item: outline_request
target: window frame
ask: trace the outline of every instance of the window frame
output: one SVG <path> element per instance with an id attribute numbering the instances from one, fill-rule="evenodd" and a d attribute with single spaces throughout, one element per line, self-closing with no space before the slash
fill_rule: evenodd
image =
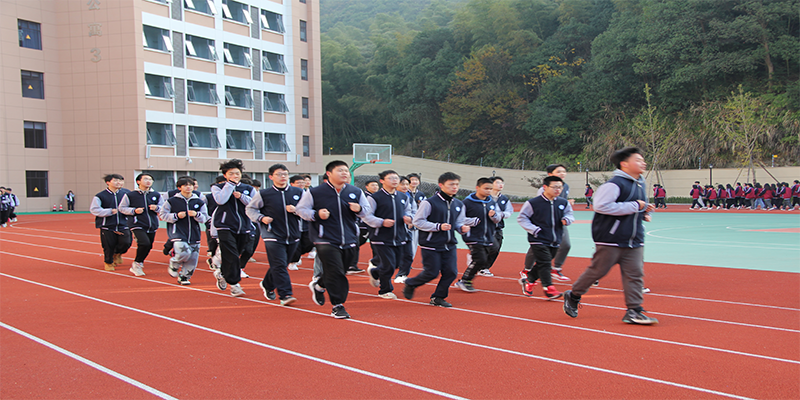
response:
<path id="1" fill-rule="evenodd" d="M 289 113 L 289 109 L 288 105 L 285 100 L 285 94 L 265 91 L 262 97 L 264 105 L 263 104 L 264 112 Z M 277 99 L 273 100 L 278 104 L 273 106 L 273 101 L 269 97 L 270 94 L 277 95 Z"/>
<path id="2" fill-rule="evenodd" d="M 185 10 L 191 11 L 211 16 L 215 16 L 218 12 L 215 5 L 213 0 L 183 0 L 184 11 Z M 209 11 L 199 10 L 193 1 L 197 1 L 206 5 L 206 9 Z"/>
<path id="3" fill-rule="evenodd" d="M 32 121 L 27 121 L 23 121 L 24 147 L 28 149 L 47 149 L 47 135 L 46 122 Z M 29 123 L 31 127 L 28 127 Z"/>
<path id="4" fill-rule="evenodd" d="M 310 102 L 308 97 L 302 97 L 302 118 L 309 119 L 310 117 Z"/>
<path id="5" fill-rule="evenodd" d="M 192 126 L 188 126 L 189 146 L 190 148 L 211 149 L 218 149 L 221 147 L 217 133 L 217 128 L 210 127 Z M 198 139 L 198 135 L 197 128 L 202 129 L 209 129 L 206 133 L 208 136 L 210 147 L 207 147 L 200 144 L 200 140 Z"/>
<path id="6" fill-rule="evenodd" d="M 147 145 L 156 146 L 165 146 L 172 147 L 176 145 L 176 140 L 173 125 L 169 124 L 165 124 L 152 122 L 146 122 L 146 131 Z M 153 128 L 152 130 L 150 125 L 161 125 L 167 128 L 163 132 L 157 133 L 164 138 L 164 143 L 154 143 L 153 138 L 156 132 Z"/>
<path id="7" fill-rule="evenodd" d="M 26 190 L 26 194 L 27 198 L 45 198 L 49 197 L 49 171 L 30 170 L 26 170 L 25 173 Z M 31 186 L 36 184 L 35 180 L 44 180 L 38 183 L 44 189 L 37 192 L 32 190 Z M 35 173 L 42 173 L 44 176 L 31 176 Z"/>
<path id="8" fill-rule="evenodd" d="M 185 44 L 185 54 L 187 57 L 191 57 L 208 61 L 218 61 L 218 56 L 215 45 L 216 43 L 214 39 L 209 39 L 199 36 L 185 34 L 184 42 Z M 207 48 L 211 58 L 207 58 L 199 55 L 200 53 L 197 51 L 200 46 L 195 45 L 195 38 L 198 42 L 201 40 L 205 41 L 204 47 Z"/>
<path id="9" fill-rule="evenodd" d="M 154 98 L 168 100 L 173 100 L 175 96 L 174 90 L 172 86 L 172 77 L 145 73 L 145 96 L 150 98 Z M 158 77 L 162 78 L 162 84 L 163 90 L 167 97 L 162 96 L 153 94 L 154 89 L 149 85 L 147 78 L 148 75 L 154 77 Z"/>
<path id="10" fill-rule="evenodd" d="M 299 35 L 300 41 L 304 42 L 308 42 L 307 21 L 303 20 L 299 20 L 299 27 L 300 31 Z"/>
<path id="11" fill-rule="evenodd" d="M 174 50 L 172 43 L 171 33 L 169 30 L 149 25 L 143 24 L 143 28 L 142 32 L 143 38 L 143 46 L 145 49 L 172 53 Z M 159 32 L 160 40 L 156 40 L 157 43 L 159 43 L 159 47 L 152 47 L 148 46 L 148 42 L 147 27 L 151 30 L 158 30 Z"/>
<path id="12" fill-rule="evenodd" d="M 247 88 L 243 88 L 232 86 L 227 86 L 226 84 L 225 89 L 226 107 L 233 107 L 249 109 L 253 109 L 252 89 Z M 244 103 L 241 105 L 236 103 Z"/>
<path id="13" fill-rule="evenodd" d="M 283 14 L 276 13 L 268 10 L 262 9 L 259 16 L 260 21 L 261 25 L 261 29 L 281 34 L 285 34 L 285 26 L 283 22 Z M 276 16 L 275 20 L 277 25 L 273 28 L 271 24 L 269 23 L 270 19 L 268 14 L 272 14 Z"/>
<path id="14" fill-rule="evenodd" d="M 283 54 L 269 52 L 267 51 L 262 51 L 262 70 L 275 73 L 286 74 L 288 70 L 285 63 Z M 269 59 L 270 55 L 274 55 L 278 66 L 276 70 L 272 68 L 272 63 Z"/>
<path id="15" fill-rule="evenodd" d="M 304 59 L 300 59 L 300 74 L 301 80 L 305 81 L 309 81 L 308 72 L 308 60 Z"/>
<path id="16" fill-rule="evenodd" d="M 264 151 L 272 153 L 291 153 L 291 148 L 286 140 L 286 134 L 284 133 L 264 132 Z M 273 140 L 270 141 L 271 135 L 275 135 L 275 140 L 277 144 L 277 148 L 272 146 Z"/>
<path id="17" fill-rule="evenodd" d="M 303 156 L 306 157 L 310 157 L 310 136 L 308 135 L 303 135 L 302 138 L 302 146 Z"/>
<path id="18" fill-rule="evenodd" d="M 42 40 L 41 23 L 20 19 L 18 19 L 18 27 L 19 47 L 37 50 L 42 50 Z M 27 40 L 34 42 L 35 47 L 26 45 L 25 41 L 29 41 Z M 36 26 L 30 27 L 23 27 L 22 24 L 31 24 Z M 26 40 L 22 35 L 28 35 L 30 38 Z M 30 29 L 32 31 L 26 31 L 26 29 Z M 32 33 L 34 37 L 30 37 Z"/>
<path id="19" fill-rule="evenodd" d="M 250 5 L 245 3 L 240 2 L 233 0 L 222 0 L 223 19 L 249 25 L 253 24 L 252 18 L 250 15 Z M 242 16 L 242 21 L 234 17 L 234 13 L 231 9 L 231 3 L 235 3 L 238 7 L 241 12 Z"/>
<path id="20" fill-rule="evenodd" d="M 251 151 L 255 149 L 255 144 L 252 131 L 247 131 L 230 129 L 226 129 L 226 150 L 240 150 Z M 233 135 L 236 134 L 246 134 L 249 136 L 238 140 L 243 143 L 244 148 L 232 147 L 231 144 L 237 145 L 237 139 Z"/>
<path id="21" fill-rule="evenodd" d="M 221 103 L 221 101 L 216 90 L 216 84 L 212 83 L 205 82 L 199 81 L 187 80 L 187 101 L 189 102 L 201 104 L 211 105 L 215 106 Z M 210 102 L 202 101 L 197 100 L 197 93 L 199 89 L 195 91 L 194 85 L 198 83 L 204 85 L 208 85 L 207 90 L 208 88 Z"/>
<path id="22" fill-rule="evenodd" d="M 26 98 L 39 99 L 45 99 L 44 86 L 44 73 L 33 71 L 25 70 L 21 70 L 21 77 L 22 97 Z M 35 91 L 42 97 L 31 96 L 27 96 L 25 92 L 29 90 L 30 90 L 29 94 Z M 35 83 L 41 88 L 38 91 L 31 85 Z M 29 85 L 33 89 L 26 89 L 26 80 Z M 32 80 L 36 79 L 35 82 Z"/>

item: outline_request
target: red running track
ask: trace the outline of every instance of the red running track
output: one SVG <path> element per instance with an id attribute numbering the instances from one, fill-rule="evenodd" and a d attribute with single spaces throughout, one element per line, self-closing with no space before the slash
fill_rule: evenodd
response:
<path id="1" fill-rule="evenodd" d="M 146 277 L 135 278 L 124 267 L 115 272 L 103 272 L 98 235 L 89 215 L 26 215 L 23 222 L 0 233 L 0 398 L 96 399 L 101 398 L 425 398 L 712 398 L 716 397 L 800 399 L 800 274 L 648 263 L 645 267 L 653 293 L 646 295 L 644 307 L 662 322 L 655 326 L 634 326 L 621 323 L 624 308 L 619 276 L 614 271 L 585 296 L 577 320 L 564 315 L 560 303 L 522 296 L 516 278 L 524 254 L 502 254 L 493 271 L 498 276 L 475 279 L 478 294 L 451 290 L 452 310 L 425 305 L 433 287 L 420 287 L 413 301 L 379 299 L 365 276 L 350 276 L 351 292 L 346 306 L 354 319 L 337 321 L 329 316 L 330 308 L 313 305 L 308 287 L 311 259 L 291 274 L 299 301 L 291 308 L 265 300 L 257 283 L 267 268 L 262 246 L 247 270 L 253 278 L 242 281 L 247 297 L 233 298 L 217 289 L 202 257 L 191 286 L 180 286 L 166 273 L 166 257 L 154 250 L 145 265 Z M 586 265 L 586 259 L 570 258 L 565 268 L 576 271 Z M 369 246 L 364 246 L 361 261 L 369 259 Z M 167 236 L 160 230 L 157 243 Z"/>

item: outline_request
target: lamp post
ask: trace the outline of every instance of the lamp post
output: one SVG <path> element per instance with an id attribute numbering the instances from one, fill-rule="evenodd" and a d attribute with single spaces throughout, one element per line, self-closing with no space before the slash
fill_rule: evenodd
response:
<path id="1" fill-rule="evenodd" d="M 577 163 L 579 167 L 579 172 L 582 172 L 582 166 L 581 161 L 578 161 Z"/>
<path id="2" fill-rule="evenodd" d="M 329 147 L 329 156 L 330 156 L 332 151 L 332 147 Z"/>
<path id="3" fill-rule="evenodd" d="M 709 185 L 713 185 L 713 165 L 711 164 L 709 164 Z"/>
<path id="4" fill-rule="evenodd" d="M 425 152 L 426 151 L 422 150 L 422 159 L 424 159 Z"/>
<path id="5" fill-rule="evenodd" d="M 775 160 L 777 157 L 777 155 L 773 154 L 772 157 L 772 168 L 776 167 L 775 166 Z"/>

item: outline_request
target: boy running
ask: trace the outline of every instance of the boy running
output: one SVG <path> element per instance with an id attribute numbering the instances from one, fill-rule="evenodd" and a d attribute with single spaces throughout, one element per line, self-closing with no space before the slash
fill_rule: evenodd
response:
<path id="1" fill-rule="evenodd" d="M 591 264 L 574 283 L 571 290 L 565 291 L 563 308 L 566 314 L 573 318 L 577 317 L 580 299 L 596 281 L 605 276 L 615 264 L 619 264 L 622 275 L 623 288 L 627 310 L 622 322 L 633 324 L 656 324 L 657 320 L 646 315 L 641 305 L 643 301 L 643 255 L 644 233 L 643 221 L 650 221 L 650 214 L 655 208 L 653 204 L 647 204 L 646 184 L 642 175 L 646 170 L 646 163 L 639 148 L 629 147 L 616 152 L 611 156 L 611 160 L 617 168 L 612 179 L 600 186 L 595 197 L 595 213 L 592 223 L 592 234 L 596 247 Z"/>
<path id="2" fill-rule="evenodd" d="M 310 252 L 314 247 L 313 243 L 309 237 L 308 232 L 308 224 L 305 220 L 298 218 L 299 222 L 300 236 L 300 241 L 294 253 L 290 255 L 289 264 L 287 268 L 289 270 L 299 270 L 298 266 L 302 264 L 302 255 Z M 298 188 L 304 193 L 306 186 L 306 180 L 304 175 L 296 175 L 291 177 L 289 182 L 291 186 Z"/>
<path id="3" fill-rule="evenodd" d="M 492 187 L 491 196 L 497 206 L 496 210 L 501 216 L 500 222 L 496 224 L 496 228 L 494 234 L 494 251 L 489 254 L 488 267 L 478 272 L 479 275 L 486 276 L 495 276 L 490 270 L 500 253 L 504 239 L 503 232 L 505 225 L 504 219 L 510 218 L 513 214 L 513 206 L 510 200 L 506 195 L 502 194 L 504 187 L 504 181 L 502 177 L 496 176 L 492 178 Z"/>
<path id="4" fill-rule="evenodd" d="M 90 212 L 96 216 L 95 222 L 96 228 L 100 229 L 101 242 L 104 254 L 104 270 L 109 271 L 114 271 L 116 265 L 122 265 L 122 254 L 126 253 L 132 244 L 131 236 L 126 217 L 118 212 L 119 205 L 122 199 L 130 191 L 124 188 L 124 177 L 118 174 L 110 174 L 103 177 L 108 188 L 95 195 L 90 206 Z"/>
<path id="5" fill-rule="evenodd" d="M 402 262 L 398 267 L 398 271 L 393 282 L 396 283 L 404 283 L 410 273 L 411 268 L 415 254 L 416 249 L 413 240 L 416 229 L 413 225 L 413 215 L 415 215 L 417 210 L 417 205 L 409 191 L 409 179 L 404 176 L 400 176 L 399 184 L 397 188 L 397 191 L 407 196 L 408 202 L 411 207 L 412 222 L 404 225 L 406 233 L 406 243 L 403 247 L 403 257 Z"/>
<path id="6" fill-rule="evenodd" d="M 460 280 L 454 285 L 463 291 L 470 292 L 478 291 L 473 286 L 472 281 L 477 273 L 489 268 L 489 260 L 499 251 L 494 245 L 494 236 L 497 224 L 502 220 L 502 214 L 497 212 L 497 206 L 491 196 L 493 186 L 491 178 L 479 178 L 476 185 L 476 191 L 467 196 L 463 202 L 466 220 L 465 224 L 470 226 L 470 230 L 462 236 L 464 242 L 470 248 L 470 261 Z"/>
<path id="7" fill-rule="evenodd" d="M 119 205 L 119 212 L 129 216 L 128 225 L 137 243 L 136 256 L 129 271 L 136 276 L 144 276 L 143 264 L 152 249 L 159 224 L 159 211 L 165 202 L 159 193 L 151 189 L 154 181 L 153 176 L 147 173 L 136 176 L 137 189 L 124 195 Z"/>
<path id="8" fill-rule="evenodd" d="M 184 177 L 178 180 L 176 184 L 180 191 L 165 202 L 159 214 L 160 219 L 168 223 L 167 230 L 169 238 L 173 243 L 174 256 L 169 261 L 169 271 L 171 276 L 177 278 L 179 284 L 188 285 L 197 265 L 201 240 L 201 232 L 200 225 L 210 220 L 205 202 L 194 192 L 194 183 L 191 178 Z"/>
<path id="9" fill-rule="evenodd" d="M 430 305 L 442 307 L 453 307 L 446 299 L 449 293 L 449 287 L 458 275 L 456 244 L 457 246 L 456 232 L 466 234 L 471 228 L 465 224 L 465 213 L 463 203 L 454 197 L 459 190 L 460 176 L 451 172 L 446 172 L 438 178 L 439 191 L 429 198 L 422 201 L 417 212 L 414 217 L 413 222 L 420 232 L 419 243 L 422 253 L 423 272 L 414 277 L 406 280 L 403 294 L 406 299 L 412 299 L 416 288 L 433 280 L 441 274 L 438 284 L 430 300 Z"/>

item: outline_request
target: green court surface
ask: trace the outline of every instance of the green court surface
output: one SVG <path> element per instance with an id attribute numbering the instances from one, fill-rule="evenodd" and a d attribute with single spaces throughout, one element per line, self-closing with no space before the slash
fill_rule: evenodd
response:
<path id="1" fill-rule="evenodd" d="M 645 239 L 645 261 L 649 262 L 788 272 L 800 272 L 800 215 L 777 212 L 773 214 L 681 212 L 653 213 L 653 221 L 645 224 L 647 235 Z M 575 211 L 576 223 L 569 227 L 572 246 L 569 256 L 591 258 L 594 250 L 594 244 L 591 238 L 591 220 L 594 213 L 590 211 Z M 506 221 L 502 251 L 524 253 L 528 250 L 527 235 L 516 222 L 517 212 Z M 467 248 L 460 241 L 460 248 Z"/>

